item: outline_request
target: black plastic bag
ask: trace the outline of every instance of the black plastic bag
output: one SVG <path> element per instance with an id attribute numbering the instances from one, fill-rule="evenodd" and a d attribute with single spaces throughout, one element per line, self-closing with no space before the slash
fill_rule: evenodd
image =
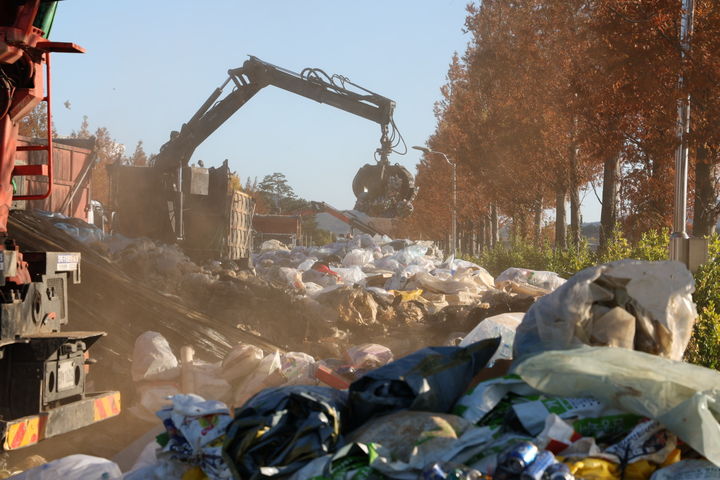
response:
<path id="1" fill-rule="evenodd" d="M 358 427 L 373 417 L 403 409 L 407 409 L 441 413 L 448 413 L 457 401 L 467 390 L 472 379 L 490 361 L 500 344 L 500 338 L 485 339 L 466 347 L 428 347 L 372 371 L 352 383 L 349 389 L 349 412 L 348 431 Z"/>
<path id="2" fill-rule="evenodd" d="M 223 449 L 223 457 L 236 478 L 249 480 L 269 478 L 287 475 L 297 470 L 313 459 L 334 452 L 340 440 L 342 422 L 347 413 L 347 392 L 327 387 L 298 385 L 267 389 L 261 392 L 235 411 L 235 418 L 228 428 Z"/>

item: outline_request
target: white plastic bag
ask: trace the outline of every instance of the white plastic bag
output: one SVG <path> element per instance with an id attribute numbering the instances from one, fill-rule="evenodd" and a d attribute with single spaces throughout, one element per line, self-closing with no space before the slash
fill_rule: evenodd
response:
<path id="1" fill-rule="evenodd" d="M 571 350 L 550 351 L 526 358 L 513 369 L 527 384 L 543 393 L 560 396 L 591 396 L 607 405 L 656 420 L 716 465 L 720 465 L 720 380 L 720 372 L 690 364 L 627 349 L 599 347 L 582 347 Z"/>
<path id="2" fill-rule="evenodd" d="M 343 283 L 347 285 L 361 284 L 366 280 L 367 276 L 362 270 L 359 266 L 351 266 L 353 267 L 341 268 L 335 268 L 334 270 L 340 277 Z"/>
<path id="3" fill-rule="evenodd" d="M 305 294 L 310 297 L 313 298 L 320 294 L 321 291 L 323 291 L 324 287 L 313 282 L 305 282 Z"/>
<path id="4" fill-rule="evenodd" d="M 651 262 L 632 260 L 622 260 L 581 271 L 552 293 L 538 299 L 529 310 L 517 330 L 514 351 L 514 358 L 543 351 L 574 348 L 585 344 L 599 346 L 624 346 L 630 337 L 635 349 L 678 360 L 682 358 L 690 338 L 697 313 L 692 298 L 694 278 L 682 263 L 669 261 Z M 635 317 L 635 321 L 626 322 L 626 316 L 617 315 L 618 310 L 608 315 L 613 307 L 618 307 Z"/>
<path id="5" fill-rule="evenodd" d="M 502 340 L 500 346 L 489 363 L 491 363 L 498 359 L 512 359 L 512 355 L 516 329 L 521 323 L 524 313 L 514 313 L 506 313 L 490 317 L 483 320 L 470 332 L 466 335 L 460 343 L 460 346 L 467 346 L 482 340 L 490 338 L 501 337 Z"/>
<path id="6" fill-rule="evenodd" d="M 289 248 L 281 242 L 275 239 L 271 239 L 266 241 L 262 243 L 260 248 L 261 252 L 267 252 L 281 250 L 285 251 L 289 251 Z"/>
<path id="7" fill-rule="evenodd" d="M 400 264 L 407 265 L 411 264 L 413 260 L 419 257 L 424 257 L 428 250 L 428 247 L 425 245 L 415 244 L 402 249 L 393 255 L 393 258 L 399 262 Z"/>
<path id="8" fill-rule="evenodd" d="M 123 475 L 118 465 L 112 461 L 102 458 L 81 454 L 77 454 L 61 458 L 31 469 L 14 476 L 11 478 L 19 480 L 55 480 L 59 479 L 68 480 L 118 480 L 122 479 Z"/>
<path id="9" fill-rule="evenodd" d="M 373 254 L 371 251 L 360 249 L 353 249 L 345 255 L 341 263 L 346 267 L 357 266 L 362 267 L 367 264 L 373 261 Z"/>
<path id="10" fill-rule="evenodd" d="M 285 380 L 281 373 L 282 363 L 280 354 L 277 351 L 267 355 L 262 359 L 257 367 L 250 376 L 243 381 L 240 386 L 236 389 L 234 397 L 234 405 L 240 406 L 256 393 L 265 388 L 278 385 L 285 382 Z"/>
<path id="11" fill-rule="evenodd" d="M 302 272 L 297 269 L 286 267 L 281 267 L 278 271 L 278 275 L 283 282 L 288 286 L 294 288 L 298 290 L 304 290 L 304 284 L 302 278 Z"/>
<path id="12" fill-rule="evenodd" d="M 302 272 L 309 270 L 318 260 L 316 257 L 309 257 L 298 264 L 297 269 L 298 270 Z"/>
<path id="13" fill-rule="evenodd" d="M 451 294 L 455 294 L 466 293 L 472 295 L 477 295 L 489 289 L 484 284 L 482 280 L 476 281 L 470 276 L 465 276 L 443 280 L 432 275 L 426 272 L 418 272 L 412 277 L 406 288 L 411 285 L 415 288 L 420 288 L 424 290 L 436 293 Z"/>
<path id="14" fill-rule="evenodd" d="M 179 364 L 167 341 L 159 332 L 147 331 L 139 336 L 136 340 L 133 353 L 133 360 L 131 370 L 133 381 L 147 380 L 166 380 L 176 378 L 179 374 Z"/>
<path id="15" fill-rule="evenodd" d="M 221 376 L 221 363 L 213 364 L 195 360 L 192 365 L 193 383 L 195 392 L 201 392 L 206 399 L 213 400 L 226 400 L 226 397 L 231 390 L 231 384 Z"/>
<path id="16" fill-rule="evenodd" d="M 153 418 L 155 412 L 171 403 L 169 397 L 180 393 L 179 387 L 171 384 L 139 384 L 136 389 L 139 399 L 139 405 L 145 410 L 135 412 L 143 418 Z"/>
<path id="17" fill-rule="evenodd" d="M 533 286 L 552 292 L 567 281 L 554 272 L 544 271 L 538 271 L 527 269 L 511 267 L 502 272 L 495 280 L 497 287 L 502 288 L 506 282 L 526 283 Z"/>
<path id="18" fill-rule="evenodd" d="M 398 272 L 401 268 L 400 263 L 395 259 L 389 256 L 385 256 L 375 260 L 374 264 L 378 269 L 391 271 L 392 272 Z"/>
<path id="19" fill-rule="evenodd" d="M 705 460 L 698 460 L 690 459 L 681 461 L 655 471 L 649 480 L 720 480 L 720 468 Z"/>
<path id="20" fill-rule="evenodd" d="M 237 344 L 226 356 L 222 362 L 222 371 L 220 376 L 228 382 L 233 382 L 249 375 L 255 370 L 264 356 L 262 349 L 254 345 L 246 344 Z"/>

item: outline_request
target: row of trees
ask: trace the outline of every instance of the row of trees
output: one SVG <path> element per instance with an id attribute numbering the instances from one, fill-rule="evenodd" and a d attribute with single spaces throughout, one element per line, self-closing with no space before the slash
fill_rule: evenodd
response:
<path id="1" fill-rule="evenodd" d="M 602 203 L 601 247 L 618 221 L 632 239 L 648 229 L 671 226 L 678 101 L 689 94 L 693 102 L 690 140 L 692 229 L 695 235 L 710 234 L 720 215 L 718 165 L 720 161 L 720 27 L 720 6 L 715 0 L 696 0 L 691 52 L 683 59 L 680 40 L 681 0 L 485 0 L 479 5 L 469 4 L 465 27 L 472 37 L 463 56 L 454 55 L 442 91 L 442 100 L 436 104 L 437 128 L 427 143 L 431 149 L 447 153 L 458 167 L 459 231 L 489 245 L 497 241 L 498 224 L 508 224 L 511 234 L 539 242 L 552 237 L 557 247 L 580 243 L 581 193 L 596 194 Z M 418 166 L 417 182 L 420 188 L 414 215 L 402 222 L 403 233 L 444 240 L 450 225 L 449 189 L 451 168 L 442 157 L 425 156 Z M 545 210 L 555 209 L 554 232 L 543 231 Z M 679 74 L 686 79 L 680 88 Z M 593 191 L 602 183 L 602 192 Z M 569 199 L 569 216 L 565 206 Z"/>

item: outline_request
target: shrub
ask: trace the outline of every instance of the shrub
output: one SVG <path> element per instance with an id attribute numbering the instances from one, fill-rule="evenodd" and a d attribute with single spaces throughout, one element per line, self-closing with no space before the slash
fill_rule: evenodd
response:
<path id="1" fill-rule="evenodd" d="M 627 258 L 631 258 L 632 249 L 629 242 L 625 236 L 620 225 L 621 224 L 616 224 L 609 238 L 604 251 L 599 254 L 598 261 L 597 263 L 606 263 Z"/>
<path id="2" fill-rule="evenodd" d="M 715 233 L 709 240 L 709 255 L 708 260 L 695 274 L 696 291 L 693 297 L 698 309 L 699 315 L 693 330 L 693 335 L 684 358 L 689 362 L 717 369 L 720 365 L 720 311 L 716 305 L 720 298 L 720 237 Z"/>
<path id="3" fill-rule="evenodd" d="M 660 230 L 651 230 L 642 234 L 640 239 L 632 249 L 630 258 L 652 261 L 667 260 L 669 252 L 668 248 L 670 239 L 670 229 L 662 229 Z"/>

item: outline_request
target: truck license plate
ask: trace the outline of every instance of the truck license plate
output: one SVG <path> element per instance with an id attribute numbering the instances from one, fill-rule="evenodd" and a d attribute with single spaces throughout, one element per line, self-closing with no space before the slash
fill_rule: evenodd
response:
<path id="1" fill-rule="evenodd" d="M 63 391 L 73 389 L 75 386 L 75 375 L 74 362 L 71 360 L 67 360 L 59 362 L 58 375 L 58 391 Z"/>

